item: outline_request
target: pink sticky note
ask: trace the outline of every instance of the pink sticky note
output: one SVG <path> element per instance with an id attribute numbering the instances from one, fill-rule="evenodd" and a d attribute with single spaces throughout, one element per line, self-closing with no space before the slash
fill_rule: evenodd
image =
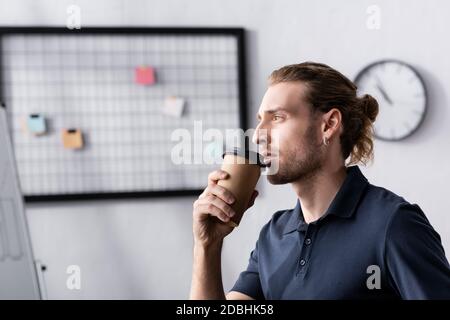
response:
<path id="1" fill-rule="evenodd" d="M 146 85 L 150 85 L 155 83 L 155 73 L 153 68 L 148 66 L 140 66 L 142 67 L 137 67 L 135 70 L 135 82 L 139 84 Z"/>

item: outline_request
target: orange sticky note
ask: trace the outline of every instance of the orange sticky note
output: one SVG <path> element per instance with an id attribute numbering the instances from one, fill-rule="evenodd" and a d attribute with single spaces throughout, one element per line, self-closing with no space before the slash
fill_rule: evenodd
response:
<path id="1" fill-rule="evenodd" d="M 62 132 L 62 139 L 64 148 L 69 149 L 79 149 L 83 147 L 83 140 L 82 133 L 80 129 L 63 129 Z"/>
<path id="2" fill-rule="evenodd" d="M 155 83 L 155 72 L 153 68 L 149 66 L 140 66 L 142 67 L 137 67 L 135 70 L 135 82 L 142 85 L 151 85 Z"/>

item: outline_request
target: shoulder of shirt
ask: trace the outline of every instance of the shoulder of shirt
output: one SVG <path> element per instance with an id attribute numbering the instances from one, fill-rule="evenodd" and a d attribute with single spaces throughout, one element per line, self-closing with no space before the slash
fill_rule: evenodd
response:
<path id="1" fill-rule="evenodd" d="M 382 216 L 382 221 L 379 226 L 384 229 L 384 237 L 383 246 L 385 251 L 387 246 L 402 246 L 406 241 L 411 245 L 420 239 L 432 239 L 439 250 L 445 255 L 441 242 L 441 237 L 433 227 L 421 207 L 415 203 L 411 203 L 387 189 L 371 185 L 369 193 L 372 194 L 368 197 L 374 199 L 374 201 L 378 201 L 382 200 L 383 204 L 382 210 L 378 210 L 372 213 Z M 427 245 L 431 247 L 432 244 Z"/>
<path id="2" fill-rule="evenodd" d="M 377 216 L 373 219 L 369 219 L 371 222 L 378 221 L 379 232 L 383 230 L 386 238 L 389 233 L 396 232 L 393 230 L 404 229 L 409 225 L 410 221 L 418 219 L 429 225 L 428 219 L 418 204 L 409 202 L 403 197 L 385 188 L 370 184 L 364 199 L 369 207 L 377 208 L 377 210 L 362 210 L 357 214 Z"/>
<path id="3" fill-rule="evenodd" d="M 409 209 L 416 210 L 421 208 L 416 204 L 412 204 L 403 197 L 397 194 L 392 191 L 382 187 L 370 184 L 369 183 L 366 193 L 364 197 L 364 201 L 370 205 L 375 207 L 379 206 L 381 210 L 377 210 L 376 214 L 380 215 L 384 215 L 388 218 L 400 210 Z"/>

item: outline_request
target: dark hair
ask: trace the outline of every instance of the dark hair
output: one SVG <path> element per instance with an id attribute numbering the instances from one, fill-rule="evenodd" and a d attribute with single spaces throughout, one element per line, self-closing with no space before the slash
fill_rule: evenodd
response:
<path id="1" fill-rule="evenodd" d="M 344 160 L 350 156 L 349 164 L 354 164 L 361 162 L 364 164 L 373 159 L 373 123 L 377 116 L 379 110 L 377 101 L 371 96 L 366 94 L 361 97 L 357 97 L 357 89 L 356 85 L 341 73 L 327 65 L 319 63 L 309 62 L 304 63 L 288 65 L 272 72 L 269 78 L 269 85 L 284 82 L 301 81 L 307 86 L 307 92 L 305 98 L 310 105 L 312 109 L 313 114 L 319 111 L 325 113 L 333 108 L 337 108 L 341 112 L 343 127 L 343 131 L 340 137 L 341 150 Z"/>

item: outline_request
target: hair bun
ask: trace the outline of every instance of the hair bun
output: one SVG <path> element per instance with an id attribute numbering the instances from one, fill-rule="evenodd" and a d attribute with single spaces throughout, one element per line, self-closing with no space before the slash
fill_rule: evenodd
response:
<path id="1" fill-rule="evenodd" d="M 378 114 L 379 110 L 379 106 L 377 100 L 370 95 L 366 94 L 365 95 L 361 97 L 359 101 L 360 101 L 361 108 L 364 114 L 369 118 L 371 122 L 374 122 Z"/>

